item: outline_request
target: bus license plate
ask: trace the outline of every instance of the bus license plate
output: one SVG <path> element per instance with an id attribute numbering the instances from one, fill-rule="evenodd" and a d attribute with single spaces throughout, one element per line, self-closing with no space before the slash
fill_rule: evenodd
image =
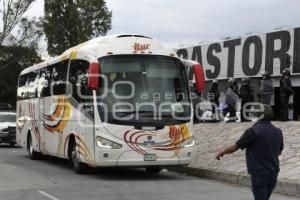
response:
<path id="1" fill-rule="evenodd" d="M 144 161 L 156 161 L 157 158 L 156 154 L 145 154 L 144 157 Z"/>

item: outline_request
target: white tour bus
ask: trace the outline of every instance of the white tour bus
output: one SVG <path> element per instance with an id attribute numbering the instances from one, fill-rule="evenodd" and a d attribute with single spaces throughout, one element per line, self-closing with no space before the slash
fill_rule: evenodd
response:
<path id="1" fill-rule="evenodd" d="M 195 76 L 195 92 L 201 92 L 204 88 L 205 81 L 202 67 L 194 61 L 181 60 L 174 51 L 164 48 L 157 40 L 138 35 L 113 35 L 96 38 L 67 50 L 62 55 L 28 68 L 22 71 L 19 78 L 17 106 L 17 143 L 26 148 L 31 159 L 37 159 L 44 155 L 54 156 L 69 159 L 76 173 L 83 173 L 90 166 L 94 167 L 117 166 L 144 167 L 151 173 L 158 173 L 164 166 L 187 165 L 192 161 L 194 141 L 192 131 L 193 107 L 191 101 L 189 85 L 185 68 L 193 69 Z"/>

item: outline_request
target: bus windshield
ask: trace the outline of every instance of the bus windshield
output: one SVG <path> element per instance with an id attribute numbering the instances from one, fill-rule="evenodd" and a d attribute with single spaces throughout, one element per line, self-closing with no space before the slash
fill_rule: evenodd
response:
<path id="1" fill-rule="evenodd" d="M 191 112 L 190 107 L 190 102 L 188 84 L 185 69 L 180 60 L 172 57 L 153 55 L 116 55 L 100 58 L 99 60 L 101 67 L 101 74 L 102 76 L 101 87 L 98 100 L 99 110 L 101 118 L 105 121 L 123 124 L 135 122 L 152 123 L 160 121 L 164 121 L 168 124 L 173 124 L 179 121 L 189 121 Z"/>

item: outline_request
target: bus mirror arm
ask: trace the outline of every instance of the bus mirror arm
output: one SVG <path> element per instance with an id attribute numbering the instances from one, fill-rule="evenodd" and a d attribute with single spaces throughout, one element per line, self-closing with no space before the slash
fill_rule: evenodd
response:
<path id="1" fill-rule="evenodd" d="M 95 62 L 91 62 L 93 63 L 90 63 L 89 67 L 88 76 L 88 88 L 92 90 L 98 90 L 100 87 L 100 64 Z"/>

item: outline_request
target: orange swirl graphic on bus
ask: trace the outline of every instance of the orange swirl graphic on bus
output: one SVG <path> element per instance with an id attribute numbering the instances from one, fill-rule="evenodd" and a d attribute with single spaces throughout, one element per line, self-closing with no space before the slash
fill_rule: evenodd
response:
<path id="1" fill-rule="evenodd" d="M 55 133 L 62 133 L 66 126 L 70 118 L 71 112 L 71 106 L 64 96 L 59 96 L 57 100 L 55 100 L 56 104 L 55 109 L 53 113 L 49 115 L 43 115 L 44 121 L 43 119 L 43 124 L 46 129 L 50 132 Z M 51 124 L 54 122 L 56 122 L 55 124 Z"/>
<path id="2" fill-rule="evenodd" d="M 51 115 L 43 115 L 45 119 L 50 120 L 48 121 L 53 121 L 57 120 L 61 115 L 62 117 L 62 114 L 64 110 L 64 97 L 62 96 L 56 99 L 55 100 L 56 103 L 55 110 Z"/>
<path id="3" fill-rule="evenodd" d="M 124 133 L 124 140 L 129 147 L 138 153 L 142 154 L 146 154 L 148 149 L 167 151 L 178 150 L 177 145 L 182 142 L 191 137 L 188 127 L 186 124 L 182 124 L 184 125 L 177 125 L 169 126 L 169 133 L 168 131 L 169 137 L 167 138 L 171 139 L 169 143 L 163 144 L 159 144 L 161 143 L 152 144 L 150 148 L 138 142 L 139 139 L 143 137 L 158 137 L 163 139 L 167 139 L 165 135 L 158 131 L 149 131 L 133 130 L 129 130 Z"/>

